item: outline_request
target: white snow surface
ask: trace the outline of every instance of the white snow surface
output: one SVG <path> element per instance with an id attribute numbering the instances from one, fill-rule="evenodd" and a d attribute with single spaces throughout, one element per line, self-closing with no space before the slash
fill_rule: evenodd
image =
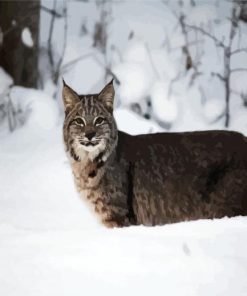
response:
<path id="1" fill-rule="evenodd" d="M 44 92 L 39 90 L 33 89 L 23 88 L 25 87 L 14 86 L 11 91 L 10 95 L 11 95 L 12 102 L 15 106 L 19 106 L 23 110 L 29 113 L 26 124 L 33 129 L 52 129 L 57 124 L 58 120 L 59 112 L 57 104 L 53 99 Z"/>
<path id="2" fill-rule="evenodd" d="M 9 74 L 1 67 L 0 68 L 0 96 L 2 96 L 6 95 L 6 93 L 9 87 L 13 84 L 13 80 Z"/>
<path id="3" fill-rule="evenodd" d="M 204 108 L 204 115 L 206 119 L 209 123 L 214 121 L 221 116 L 223 116 L 225 111 L 225 105 L 223 101 L 215 98 L 211 98 L 206 101 Z"/>
<path id="4" fill-rule="evenodd" d="M 164 80 L 163 82 L 156 82 L 153 86 L 151 90 L 151 95 L 153 106 L 153 110 L 154 114 L 159 121 L 162 121 L 167 123 L 171 123 L 175 122 L 178 116 L 178 109 L 177 105 L 176 100 L 174 97 L 168 96 L 168 85 L 167 85 Z"/>
<path id="5" fill-rule="evenodd" d="M 78 295 L 183 295 L 193 296 L 224 295 L 245 296 L 247 288 L 247 217 L 225 218 L 218 220 L 203 220 L 156 227 L 131 227 L 123 229 L 106 229 L 98 223 L 94 215 L 78 196 L 73 182 L 72 173 L 63 146 L 61 124 L 49 130 L 34 127 L 31 120 L 30 124 L 1 139 L 0 154 L 0 186 L 1 190 L 0 201 L 0 285 L 1 295 L 11 296 Z M 116 114 L 119 121 L 126 116 L 127 121 L 132 117 L 120 110 Z"/>
<path id="6" fill-rule="evenodd" d="M 144 134 L 149 133 L 162 132 L 162 128 L 156 123 L 152 121 L 144 119 L 144 118 L 131 111 L 126 108 L 117 108 L 114 113 L 116 120 L 118 128 L 118 129 L 123 130 L 123 131 L 133 135 Z"/>
<path id="7" fill-rule="evenodd" d="M 141 64 L 132 62 L 133 63 L 123 63 L 118 65 L 113 69 L 121 81 L 121 83 L 119 87 L 119 91 L 121 102 L 124 106 L 142 100 L 145 95 L 147 95 L 151 85 L 151 81 L 150 76 L 145 67 Z"/>

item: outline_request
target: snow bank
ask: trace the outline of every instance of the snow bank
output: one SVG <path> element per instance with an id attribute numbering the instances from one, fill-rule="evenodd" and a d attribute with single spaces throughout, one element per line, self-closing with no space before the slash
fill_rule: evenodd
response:
<path id="1" fill-rule="evenodd" d="M 137 102 L 141 101 L 144 97 L 148 95 L 151 84 L 150 76 L 146 69 L 142 64 L 136 63 L 123 63 L 116 65 L 113 69 L 121 83 L 118 90 L 119 92 L 119 96 L 121 103 L 125 106 Z"/>
<path id="2" fill-rule="evenodd" d="M 168 96 L 168 91 L 169 87 L 165 81 L 161 82 L 156 82 L 153 86 L 151 90 L 151 96 L 152 100 L 153 112 L 156 117 L 158 121 L 170 124 L 173 124 L 176 120 L 178 116 L 178 109 L 177 105 L 176 100 L 177 99 L 172 96 Z"/>
<path id="3" fill-rule="evenodd" d="M 190 10 L 186 19 L 187 23 L 198 26 L 204 26 L 202 27 L 208 26 L 214 22 L 217 18 L 217 13 L 214 5 L 210 4 L 200 4 L 202 5 L 197 5 L 194 7 L 190 8 Z"/>
<path id="4" fill-rule="evenodd" d="M 7 90 L 10 86 L 11 85 L 13 84 L 13 80 L 9 74 L 1 67 L 0 68 L 0 96 L 5 94 Z"/>
<path id="5" fill-rule="evenodd" d="M 0 186 L 1 190 L 0 201 L 0 280 L 1 294 L 10 296 L 91 295 L 116 295 L 125 296 L 129 294 L 203 296 L 213 295 L 236 296 L 245 296 L 247 288 L 247 217 L 227 219 L 194 221 L 156 227 L 136 227 L 109 230 L 98 224 L 94 216 L 79 198 L 76 192 L 70 167 L 64 152 L 62 140 L 62 125 L 50 130 L 34 130 L 27 126 L 6 138 L 1 140 L 0 153 L 1 164 L 0 171 Z M 129 122 L 131 115 L 124 119 Z"/>
<path id="6" fill-rule="evenodd" d="M 11 91 L 11 98 L 14 105 L 15 106 L 20 108 L 24 111 L 29 114 L 26 124 L 30 127 L 37 129 L 51 129 L 55 127 L 58 121 L 59 113 L 57 102 L 53 100 L 53 99 L 43 92 L 38 90 L 33 89 L 29 89 L 22 87 L 14 86 Z"/>
<path id="7" fill-rule="evenodd" d="M 232 89 L 240 94 L 244 94 L 247 95 L 247 72 L 236 72 L 238 73 L 233 73 L 231 79 L 231 85 Z"/>
<path id="8" fill-rule="evenodd" d="M 148 120 L 147 120 L 133 112 L 125 108 L 117 108 L 114 113 L 115 118 L 117 123 L 118 129 L 133 135 L 151 133 L 157 132 L 161 132 L 162 128 L 157 124 L 152 121 Z"/>
<path id="9" fill-rule="evenodd" d="M 224 100 L 222 100 L 215 98 L 210 98 L 205 102 L 204 109 L 204 115 L 207 121 L 210 123 L 214 122 L 216 120 L 225 114 L 226 105 Z"/>

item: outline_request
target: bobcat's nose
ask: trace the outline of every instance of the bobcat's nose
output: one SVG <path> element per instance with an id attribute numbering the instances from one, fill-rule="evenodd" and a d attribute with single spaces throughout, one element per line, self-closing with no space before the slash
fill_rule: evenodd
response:
<path id="1" fill-rule="evenodd" d="M 90 133 L 86 133 L 85 136 L 87 138 L 89 139 L 87 140 L 92 140 L 92 139 L 96 134 L 96 132 L 88 132 Z"/>

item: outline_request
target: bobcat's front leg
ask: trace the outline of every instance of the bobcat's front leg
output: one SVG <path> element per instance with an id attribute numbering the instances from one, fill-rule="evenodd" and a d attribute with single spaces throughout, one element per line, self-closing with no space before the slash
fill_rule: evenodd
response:
<path id="1" fill-rule="evenodd" d="M 111 203 L 111 199 L 106 201 L 106 199 L 102 198 L 98 198 L 95 203 L 95 209 L 96 213 L 100 216 L 102 222 L 105 226 L 109 228 L 118 227 L 123 227 L 130 226 L 131 224 L 128 215 L 128 210 L 126 206 L 124 205 Z"/>

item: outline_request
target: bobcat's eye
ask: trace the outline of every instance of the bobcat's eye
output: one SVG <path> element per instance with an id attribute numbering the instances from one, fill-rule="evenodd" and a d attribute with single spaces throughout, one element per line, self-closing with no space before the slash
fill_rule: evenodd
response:
<path id="1" fill-rule="evenodd" d="M 102 125 L 104 123 L 105 119 L 102 117 L 97 117 L 94 121 L 94 125 L 97 126 Z"/>
<path id="2" fill-rule="evenodd" d="M 77 118 L 74 120 L 76 124 L 83 126 L 85 126 L 85 123 L 83 119 L 78 117 L 79 118 Z"/>

